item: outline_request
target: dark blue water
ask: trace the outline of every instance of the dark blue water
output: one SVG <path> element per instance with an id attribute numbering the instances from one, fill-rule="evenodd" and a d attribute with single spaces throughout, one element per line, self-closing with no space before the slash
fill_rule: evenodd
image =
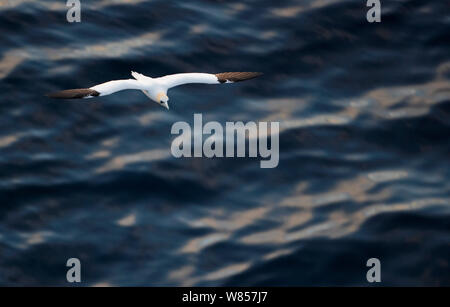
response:
<path id="1" fill-rule="evenodd" d="M 66 1 L 1 0 L 0 24 L 0 285 L 66 285 L 66 259 L 79 258 L 82 265 L 82 285 L 238 285 L 371 285 L 366 280 L 366 260 L 375 257 L 381 261 L 381 285 L 450 285 L 450 4 L 446 1 L 382 1 L 382 23 L 367 23 L 365 0 L 261 1 L 82 1 L 82 23 L 66 22 Z M 193 122 L 193 113 L 202 113 L 204 121 L 280 121 L 280 162 L 276 169 L 260 169 L 258 159 L 208 158 L 174 158 L 170 153 L 172 124 L 177 121 Z M 129 78 L 131 69 L 153 77 L 182 72 L 262 71 L 266 75 L 251 81 L 222 86 L 188 85 L 170 90 L 170 111 L 163 109 L 136 90 L 94 99 L 79 101 L 55 101 L 44 97 L 44 93 L 70 88 L 87 87 L 113 79 Z"/>

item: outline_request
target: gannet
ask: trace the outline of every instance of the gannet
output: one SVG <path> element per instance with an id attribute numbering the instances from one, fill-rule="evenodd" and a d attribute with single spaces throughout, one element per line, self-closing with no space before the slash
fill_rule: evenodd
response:
<path id="1" fill-rule="evenodd" d="M 167 92 L 170 88 L 184 84 L 195 83 L 213 84 L 232 83 L 252 79 L 263 74 L 258 72 L 228 72 L 215 74 L 203 73 L 183 73 L 168 75 L 157 78 L 152 78 L 136 72 L 132 71 L 131 74 L 135 79 L 114 80 L 107 82 L 88 88 L 63 90 L 58 92 L 47 94 L 47 97 L 59 99 L 72 99 L 89 98 L 108 95 L 112 94 L 116 92 L 129 89 L 140 90 L 148 97 L 165 108 L 169 109 Z"/>

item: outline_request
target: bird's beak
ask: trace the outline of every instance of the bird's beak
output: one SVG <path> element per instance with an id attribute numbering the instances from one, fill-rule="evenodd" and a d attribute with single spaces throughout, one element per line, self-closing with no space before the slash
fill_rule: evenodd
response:
<path id="1" fill-rule="evenodd" d="M 168 111 L 169 109 L 169 107 L 167 102 L 164 102 L 163 105 Z"/>

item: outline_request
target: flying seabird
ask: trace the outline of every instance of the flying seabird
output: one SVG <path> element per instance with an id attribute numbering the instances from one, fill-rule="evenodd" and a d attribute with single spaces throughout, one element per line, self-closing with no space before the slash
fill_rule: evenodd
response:
<path id="1" fill-rule="evenodd" d="M 73 99 L 88 98 L 109 95 L 119 91 L 130 89 L 140 90 L 152 100 L 169 110 L 167 92 L 170 88 L 184 84 L 195 83 L 213 84 L 232 83 L 252 79 L 263 74 L 258 72 L 228 72 L 215 74 L 201 73 L 183 73 L 168 75 L 157 78 L 152 78 L 136 72 L 132 71 L 131 74 L 135 79 L 115 80 L 100 84 L 89 88 L 64 90 L 46 95 L 51 98 L 62 99 Z"/>

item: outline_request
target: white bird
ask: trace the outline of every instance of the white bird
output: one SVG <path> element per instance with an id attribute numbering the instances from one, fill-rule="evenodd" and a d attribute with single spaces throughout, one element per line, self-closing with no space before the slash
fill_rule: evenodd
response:
<path id="1" fill-rule="evenodd" d="M 89 88 L 64 90 L 46 95 L 51 98 L 62 99 L 70 99 L 89 98 L 108 95 L 120 91 L 129 89 L 140 90 L 152 100 L 169 110 L 167 91 L 171 88 L 179 85 L 193 83 L 216 84 L 238 82 L 254 78 L 263 74 L 258 72 L 228 72 L 215 74 L 201 73 L 184 73 L 169 75 L 157 78 L 152 78 L 132 71 L 131 74 L 136 79 L 115 80 L 100 84 Z"/>

